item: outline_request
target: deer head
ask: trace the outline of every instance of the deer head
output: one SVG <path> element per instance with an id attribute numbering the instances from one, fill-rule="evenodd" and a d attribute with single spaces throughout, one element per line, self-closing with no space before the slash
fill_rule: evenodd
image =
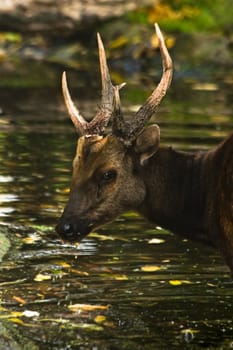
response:
<path id="1" fill-rule="evenodd" d="M 145 128 L 145 125 L 158 107 L 170 84 L 172 76 L 172 61 L 166 48 L 164 40 L 158 25 L 154 24 L 159 42 L 163 65 L 163 74 L 159 84 L 146 101 L 135 114 L 132 122 L 125 122 L 121 109 L 119 91 L 124 84 L 113 86 L 107 65 L 105 52 L 100 35 L 97 34 L 102 85 L 102 98 L 99 110 L 93 119 L 88 123 L 82 116 L 72 101 L 68 88 L 65 71 L 62 77 L 62 89 L 66 106 L 69 114 L 79 135 L 76 153 L 73 163 L 73 173 L 69 200 L 60 219 L 56 229 L 63 239 L 70 241 L 79 241 L 91 231 L 116 217 L 127 210 L 135 210 L 143 202 L 145 195 L 145 188 L 141 173 L 141 169 L 147 160 L 154 155 L 159 146 L 160 131 L 158 125 L 152 125 Z M 104 130 L 111 119 L 112 125 L 112 134 L 104 136 Z"/>

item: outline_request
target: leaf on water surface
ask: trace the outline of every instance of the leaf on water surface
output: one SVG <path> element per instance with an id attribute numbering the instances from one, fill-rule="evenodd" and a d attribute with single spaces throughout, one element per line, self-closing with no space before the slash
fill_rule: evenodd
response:
<path id="1" fill-rule="evenodd" d="M 111 306 L 109 305 L 99 305 L 83 304 L 72 304 L 68 306 L 69 309 L 74 312 L 83 311 L 88 311 L 105 310 L 109 310 L 107 309 Z"/>
<path id="2" fill-rule="evenodd" d="M 29 310 L 25 310 L 22 312 L 22 316 L 24 316 L 28 318 L 39 317 L 40 315 L 40 313 L 36 311 Z"/>
<path id="3" fill-rule="evenodd" d="M 164 271 L 165 267 L 163 267 L 155 265 L 143 265 L 145 266 L 141 266 L 141 271 L 146 272 L 154 272 L 159 271 L 163 269 Z"/>
<path id="4" fill-rule="evenodd" d="M 106 316 L 102 315 L 97 315 L 94 319 L 95 322 L 98 323 L 102 323 L 106 321 Z"/>
<path id="5" fill-rule="evenodd" d="M 34 327 L 38 327 L 39 326 L 34 324 L 28 323 L 26 323 L 22 320 L 18 318 L 9 318 L 9 321 L 15 323 L 16 323 L 22 326 L 36 328 Z"/>
<path id="6" fill-rule="evenodd" d="M 22 304 L 22 305 L 26 303 L 26 300 L 22 298 L 15 295 L 11 298 L 16 301 L 20 304 Z"/>
<path id="7" fill-rule="evenodd" d="M 152 239 L 151 239 L 147 242 L 150 244 L 158 244 L 165 243 L 165 240 L 164 239 L 154 238 Z"/>
<path id="8" fill-rule="evenodd" d="M 192 282 L 187 280 L 169 280 L 169 284 L 173 286 L 178 286 L 184 284 L 192 284 Z"/>
<path id="9" fill-rule="evenodd" d="M 44 280 L 49 280 L 51 279 L 51 275 L 45 274 L 47 275 L 40 273 L 39 273 L 34 277 L 34 281 L 39 282 L 46 281 Z"/>
<path id="10" fill-rule="evenodd" d="M 14 311 L 13 311 L 9 313 L 5 313 L 1 315 L 0 314 L 0 319 L 6 319 L 13 318 L 17 318 L 22 316 L 22 312 Z"/>
<path id="11" fill-rule="evenodd" d="M 114 279 L 117 280 L 128 280 L 128 279 L 127 275 L 121 274 L 116 274 L 118 275 L 113 275 Z"/>

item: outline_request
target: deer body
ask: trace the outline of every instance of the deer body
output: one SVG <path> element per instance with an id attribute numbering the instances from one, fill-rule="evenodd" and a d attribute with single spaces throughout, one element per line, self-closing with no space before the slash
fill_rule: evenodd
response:
<path id="1" fill-rule="evenodd" d="M 180 152 L 167 148 L 160 148 L 147 165 L 143 167 L 141 176 L 144 180 L 146 191 L 145 198 L 137 210 L 141 214 L 151 221 L 179 235 L 195 240 L 201 241 L 214 246 L 222 251 L 233 272 L 233 133 L 227 139 L 214 149 L 207 152 L 190 153 Z"/>
<path id="2" fill-rule="evenodd" d="M 76 155 L 73 162 L 73 173 L 69 200 L 56 228 L 63 239 L 71 241 L 79 241 L 94 229 L 112 220 L 119 215 L 126 211 L 131 210 L 137 211 L 151 221 L 182 236 L 201 241 L 219 248 L 233 273 L 233 134 L 215 148 L 206 152 L 187 153 L 159 146 L 160 132 L 158 125 L 144 126 L 156 109 L 170 84 L 172 73 L 172 62 L 157 24 L 156 29 L 160 44 L 160 48 L 163 60 L 163 75 L 159 84 L 144 104 L 135 115 L 135 121 L 131 124 L 125 122 L 120 107 L 119 89 L 123 86 L 113 86 L 108 71 L 104 49 L 99 35 L 98 39 L 102 84 L 102 101 L 100 109 L 96 116 L 90 123 L 86 122 L 74 105 L 69 94 L 65 73 L 63 77 L 62 86 L 66 105 L 72 120 L 81 136 L 78 140 Z M 111 117 L 112 121 L 112 135 L 102 136 L 104 129 Z"/>

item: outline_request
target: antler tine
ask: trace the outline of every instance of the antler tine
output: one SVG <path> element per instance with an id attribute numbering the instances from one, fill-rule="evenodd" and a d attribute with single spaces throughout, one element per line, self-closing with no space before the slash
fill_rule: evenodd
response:
<path id="1" fill-rule="evenodd" d="M 106 56 L 105 51 L 101 37 L 99 33 L 97 33 L 97 37 L 99 52 L 100 70 L 101 74 L 102 88 L 102 94 L 101 105 L 99 110 L 93 120 L 90 122 L 89 127 L 90 133 L 94 133 L 98 134 L 102 134 L 109 121 L 111 117 L 113 112 L 114 92 L 114 87 L 111 80 L 107 64 Z"/>
<path id="2" fill-rule="evenodd" d="M 156 110 L 170 85 L 172 78 L 172 74 L 173 66 L 171 58 L 165 44 L 163 36 L 157 23 L 155 23 L 155 28 L 158 39 L 162 58 L 163 70 L 163 74 L 159 84 L 158 85 L 146 101 L 140 108 L 136 113 L 133 125 L 127 138 L 131 140 L 135 139 L 136 135 L 141 131 L 145 124 Z"/>
<path id="3" fill-rule="evenodd" d="M 88 127 L 88 124 L 81 115 L 78 110 L 75 106 L 71 98 L 68 87 L 66 76 L 66 72 L 64 71 L 62 75 L 62 90 L 64 98 L 65 104 L 66 106 L 71 119 L 72 120 L 77 131 L 80 135 L 85 135 Z"/>
<path id="4" fill-rule="evenodd" d="M 119 92 L 126 84 L 125 82 L 121 84 L 114 87 L 114 109 L 112 121 L 112 130 L 113 134 L 120 138 L 120 139 L 124 140 L 124 135 L 127 134 L 126 128 L 127 130 L 127 125 L 123 117 L 121 109 L 120 95 Z"/>

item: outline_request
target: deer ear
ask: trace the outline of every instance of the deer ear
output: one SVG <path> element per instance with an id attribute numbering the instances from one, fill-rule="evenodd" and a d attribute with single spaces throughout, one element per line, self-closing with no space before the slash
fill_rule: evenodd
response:
<path id="1" fill-rule="evenodd" d="M 155 153 L 158 149 L 160 140 L 160 130 L 158 125 L 154 124 L 149 126 L 140 133 L 136 140 L 135 150 L 140 156 L 140 165 L 144 165 L 145 161 L 155 154 Z"/>

